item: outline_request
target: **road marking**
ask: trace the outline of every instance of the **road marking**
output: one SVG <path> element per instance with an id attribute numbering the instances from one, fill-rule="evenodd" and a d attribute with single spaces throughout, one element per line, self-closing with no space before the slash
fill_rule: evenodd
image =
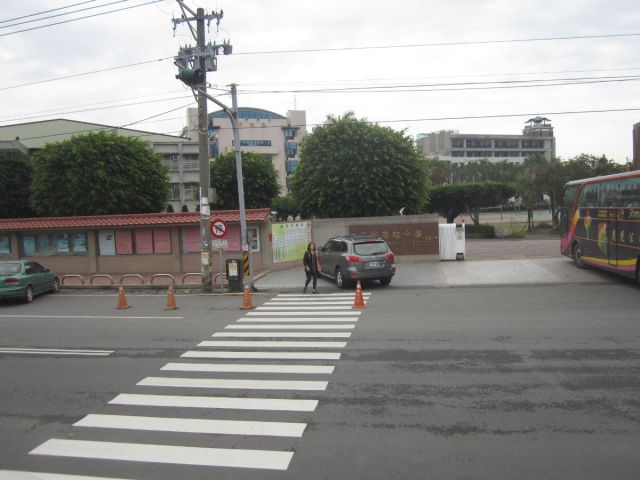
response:
<path id="1" fill-rule="evenodd" d="M 50 473 L 23 471 L 0 470 L 0 480 L 127 480 L 127 479 L 111 477 L 99 477 L 79 475 L 56 474 Z"/>
<path id="2" fill-rule="evenodd" d="M 354 293 L 339 293 L 317 294 L 312 295 L 306 294 L 278 294 L 277 297 L 279 298 L 283 297 L 284 298 L 296 298 L 294 297 L 303 298 L 309 298 L 314 299 L 326 297 L 333 297 L 331 298 L 340 297 L 345 297 L 354 298 L 355 291 L 354 289 Z M 372 294 L 369 292 L 363 292 L 363 296 L 367 297 Z"/>
<path id="3" fill-rule="evenodd" d="M 279 380 L 260 380 L 238 379 L 213 379 L 191 378 L 152 377 L 147 377 L 136 384 L 142 386 L 176 387 L 197 388 L 244 389 L 275 390 L 291 390 L 314 391 L 322 391 L 326 390 L 328 381 L 301 381 Z"/>
<path id="4" fill-rule="evenodd" d="M 298 324 L 294 325 L 280 324 L 260 324 L 250 325 L 244 324 L 238 325 L 232 324 L 226 326 L 225 329 L 258 329 L 262 330 L 271 329 L 277 330 L 282 329 L 289 329 L 293 328 L 297 329 L 322 330 L 338 330 L 342 329 L 347 330 L 355 328 L 355 324 L 322 324 L 302 325 Z"/>
<path id="5" fill-rule="evenodd" d="M 180 356 L 183 358 L 216 358 L 239 359 L 285 359 L 314 360 L 338 360 L 342 353 L 324 352 L 268 352 L 236 351 L 187 351 Z"/>
<path id="6" fill-rule="evenodd" d="M 181 316 L 100 316 L 78 315 L 13 315 L 1 314 L 0 318 L 51 318 L 74 319 L 119 319 L 123 320 L 134 319 L 164 319 L 179 320 L 185 318 Z"/>
<path id="7" fill-rule="evenodd" d="M 287 470 L 294 452 L 255 450 L 212 448 L 177 446 L 170 446 L 150 444 L 105 442 L 57 439 L 50 439 L 30 452 L 29 454 L 79 458 L 85 458 L 157 463 L 208 466 L 281 470 Z"/>
<path id="8" fill-rule="evenodd" d="M 315 410 L 318 404 L 318 400 L 275 399 L 267 398 L 214 397 L 200 396 L 183 396 L 128 394 L 120 394 L 108 403 L 110 404 L 167 407 L 200 408 L 252 410 L 294 411 L 311 412 Z"/>
<path id="9" fill-rule="evenodd" d="M 26 354 L 49 355 L 65 355 L 88 356 L 109 356 L 115 352 L 112 350 L 94 350 L 72 349 L 62 349 L 40 348 L 22 348 L 0 347 L 0 354 Z"/>
<path id="10" fill-rule="evenodd" d="M 282 317 L 263 318 L 265 317 L 257 318 L 250 317 L 248 318 L 241 318 L 236 321 L 239 322 L 357 322 L 359 317 L 343 317 L 339 318 L 329 317 Z"/>
<path id="11" fill-rule="evenodd" d="M 222 420 L 178 418 L 114 415 L 88 414 L 72 426 L 83 427 L 134 430 L 190 433 L 233 435 L 243 435 L 289 437 L 301 437 L 306 427 L 306 423 L 278 422 L 250 421 Z"/>
<path id="12" fill-rule="evenodd" d="M 265 306 L 296 306 L 319 305 L 328 306 L 349 305 L 353 305 L 354 301 L 342 301 L 320 302 L 315 302 L 311 301 L 307 302 L 302 302 L 280 301 L 270 301 L 263 304 Z"/>
<path id="13" fill-rule="evenodd" d="M 256 316 L 310 316 L 318 315 L 320 312 L 284 312 L 286 311 L 278 312 L 261 312 L 253 311 L 248 313 L 245 315 L 249 317 Z M 321 312 L 322 315 L 327 316 L 360 316 L 362 311 L 356 310 L 352 311 L 336 312 L 331 311 L 327 312 Z"/>
<path id="14" fill-rule="evenodd" d="M 352 334 L 349 332 L 276 332 L 278 333 L 270 332 L 217 332 L 211 336 L 214 337 L 220 337 L 265 338 L 349 338 Z M 287 327 L 292 329 L 293 326 Z"/>
<path id="15" fill-rule="evenodd" d="M 257 307 L 257 310 L 267 311 L 282 310 L 297 310 L 301 311 L 308 310 L 317 310 L 315 311 L 324 310 L 351 310 L 351 306 L 338 306 L 328 305 L 326 306 L 280 306 L 276 307 L 262 306 Z"/>
<path id="16" fill-rule="evenodd" d="M 191 363 L 169 363 L 162 367 L 161 370 L 176 371 L 220 372 L 247 373 L 283 373 L 306 374 L 331 374 L 334 370 L 333 366 L 294 365 L 255 364 L 213 364 Z"/>
<path id="17" fill-rule="evenodd" d="M 262 340 L 254 341 L 203 341 L 198 344 L 197 347 L 221 347 L 258 348 L 343 348 L 346 346 L 346 342 L 329 341 L 266 341 Z"/>

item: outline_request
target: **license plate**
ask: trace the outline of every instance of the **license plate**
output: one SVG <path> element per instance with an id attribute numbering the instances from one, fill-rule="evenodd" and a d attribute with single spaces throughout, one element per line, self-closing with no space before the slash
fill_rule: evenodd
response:
<path id="1" fill-rule="evenodd" d="M 383 263 L 374 261 L 372 262 L 368 262 L 368 265 L 366 265 L 370 268 L 378 268 L 382 266 L 382 264 Z"/>

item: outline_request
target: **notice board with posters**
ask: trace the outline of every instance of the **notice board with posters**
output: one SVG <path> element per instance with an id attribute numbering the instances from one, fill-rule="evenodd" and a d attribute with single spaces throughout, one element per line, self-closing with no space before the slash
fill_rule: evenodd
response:
<path id="1" fill-rule="evenodd" d="M 307 221 L 302 221 L 298 222 L 272 224 L 271 227 L 273 262 L 277 263 L 289 261 L 302 260 L 309 242 L 311 242 L 311 222 Z"/>
<path id="2" fill-rule="evenodd" d="M 439 252 L 439 242 L 438 223 L 431 223 L 399 224 L 377 225 L 349 225 L 349 234 L 357 234 L 376 235 L 382 238 L 386 241 L 393 252 L 398 255 L 437 255 Z"/>

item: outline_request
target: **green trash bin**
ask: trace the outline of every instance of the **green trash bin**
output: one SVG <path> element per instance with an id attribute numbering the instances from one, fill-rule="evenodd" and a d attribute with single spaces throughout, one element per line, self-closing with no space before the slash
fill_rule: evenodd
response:
<path id="1" fill-rule="evenodd" d="M 229 287 L 231 291 L 236 291 L 240 292 L 243 291 L 243 264 L 241 259 L 226 259 L 226 275 Z"/>

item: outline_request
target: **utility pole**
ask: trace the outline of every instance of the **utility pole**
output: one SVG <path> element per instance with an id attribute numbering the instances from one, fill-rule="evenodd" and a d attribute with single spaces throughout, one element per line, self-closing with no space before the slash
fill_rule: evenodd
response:
<path id="1" fill-rule="evenodd" d="M 175 62 L 179 69 L 179 73 L 175 76 L 193 89 L 194 96 L 197 92 L 198 114 L 199 169 L 200 193 L 199 197 L 200 209 L 201 270 L 203 292 L 213 292 L 210 222 L 210 174 L 208 132 L 207 95 L 206 91 L 207 85 L 206 72 L 217 70 L 217 55 L 221 48 L 225 55 L 232 53 L 231 43 L 225 42 L 221 45 L 215 44 L 206 44 L 205 33 L 205 20 L 209 22 L 214 19 L 218 25 L 223 15 L 223 11 L 206 14 L 203 8 L 199 8 L 195 12 L 185 5 L 183 0 L 177 0 L 183 14 L 181 18 L 173 20 L 174 30 L 178 24 L 186 22 L 196 41 L 196 47 L 186 46 L 181 48 Z M 195 19 L 196 25 L 195 32 L 191 24 Z M 193 16 L 188 18 L 187 12 Z"/>

